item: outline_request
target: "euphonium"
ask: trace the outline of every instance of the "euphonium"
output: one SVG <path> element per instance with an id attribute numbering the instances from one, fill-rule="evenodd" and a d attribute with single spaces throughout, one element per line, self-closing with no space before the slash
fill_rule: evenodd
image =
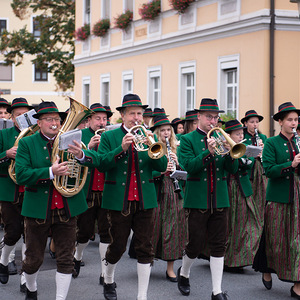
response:
<path id="1" fill-rule="evenodd" d="M 231 158 L 237 159 L 241 157 L 245 154 L 246 150 L 246 146 L 242 143 L 235 143 L 222 128 L 217 127 L 213 127 L 207 134 L 207 138 L 209 138 L 213 131 L 220 131 L 216 133 L 217 137 L 215 137 L 216 142 L 215 153 L 218 155 L 224 155 L 228 153 L 230 153 Z M 224 145 L 225 139 L 228 144 L 229 144 L 231 150 L 227 150 Z"/>
<path id="2" fill-rule="evenodd" d="M 18 146 L 19 141 L 24 137 L 29 136 L 35 133 L 39 128 L 40 127 L 36 124 L 22 130 L 19 134 L 14 144 L 14 146 Z M 10 177 L 14 182 L 16 184 L 17 184 L 15 170 L 15 160 L 11 160 L 11 162 L 8 168 L 8 173 Z"/>
<path id="3" fill-rule="evenodd" d="M 82 120 L 94 112 L 82 104 L 73 99 L 69 97 L 70 101 L 70 106 L 68 114 L 60 130 L 55 139 L 53 144 L 52 155 L 52 164 L 56 161 L 58 155 L 60 158 L 60 162 L 68 161 L 69 175 L 62 175 L 64 176 L 56 175 L 54 176 L 53 183 L 58 192 L 63 196 L 70 197 L 75 195 L 80 192 L 84 185 L 86 180 L 88 171 L 88 167 L 84 167 L 79 164 L 71 153 L 67 153 L 63 150 L 59 150 L 59 137 L 61 134 L 74 129 L 80 124 Z M 87 149 L 83 142 L 81 143 L 83 149 Z"/>
<path id="4" fill-rule="evenodd" d="M 148 154 L 151 159 L 158 159 L 162 157 L 162 156 L 166 154 L 166 145 L 160 142 L 155 142 L 154 138 L 147 134 L 147 132 L 144 126 L 140 125 L 136 125 L 130 129 L 130 133 L 134 135 L 135 139 L 134 140 L 134 146 L 137 151 L 148 151 Z"/>

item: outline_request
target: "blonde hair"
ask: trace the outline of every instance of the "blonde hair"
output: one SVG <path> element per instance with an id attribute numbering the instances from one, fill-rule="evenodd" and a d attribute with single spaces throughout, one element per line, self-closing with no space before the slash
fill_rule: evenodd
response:
<path id="1" fill-rule="evenodd" d="M 171 149 L 172 152 L 176 154 L 177 150 L 177 147 L 178 141 L 175 134 L 173 127 L 169 124 L 163 124 L 165 125 L 169 125 L 171 129 L 171 135 L 169 141 Z M 162 142 L 160 135 L 160 130 L 162 125 L 155 128 L 154 133 L 157 137 L 159 142 Z"/>

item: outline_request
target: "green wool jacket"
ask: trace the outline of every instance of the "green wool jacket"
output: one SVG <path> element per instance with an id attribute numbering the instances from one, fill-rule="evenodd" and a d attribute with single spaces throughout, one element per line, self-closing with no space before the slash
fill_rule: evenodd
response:
<path id="1" fill-rule="evenodd" d="M 90 167 L 89 166 L 88 171 L 86 182 L 83 189 L 85 194 L 86 198 L 89 199 L 90 194 L 92 190 L 93 180 L 90 180 L 94 178 L 95 167 Z M 95 132 L 90 128 L 84 128 L 86 129 L 82 129 L 82 141 L 88 148 L 88 144 L 93 136 L 95 135 Z M 90 149 L 96 152 L 98 147 L 95 147 L 95 149 Z"/>
<path id="2" fill-rule="evenodd" d="M 102 201 L 102 207 L 106 209 L 121 211 L 126 211 L 128 207 L 128 198 L 130 178 L 132 163 L 133 150 L 136 153 L 134 161 L 135 165 L 140 205 L 140 209 L 148 209 L 157 207 L 156 193 L 152 175 L 152 171 L 155 170 L 161 172 L 165 171 L 167 166 L 167 160 L 166 156 L 156 160 L 149 157 L 147 151 L 137 152 L 130 147 L 128 151 L 124 152 L 121 146 L 122 139 L 128 133 L 122 125 L 120 128 L 103 133 L 101 137 L 101 141 L 99 146 L 98 153 L 90 150 L 84 150 L 85 156 L 84 165 L 97 167 L 100 172 L 105 172 L 105 182 Z"/>
<path id="3" fill-rule="evenodd" d="M 52 146 L 49 140 L 39 132 L 37 132 L 31 136 L 25 137 L 20 140 L 16 157 L 16 172 L 17 182 L 22 185 L 25 185 L 25 192 L 22 209 L 22 215 L 27 217 L 43 219 L 49 218 L 51 211 L 52 195 L 54 187 L 51 179 L 50 178 L 49 167 L 51 167 L 51 158 Z M 84 192 L 82 190 L 76 195 L 68 198 L 63 197 L 64 208 L 68 217 L 72 217 L 83 213 L 87 208 Z"/>
<path id="4" fill-rule="evenodd" d="M 263 165 L 265 172 L 266 176 L 269 178 L 267 188 L 266 196 L 266 200 L 271 202 L 288 203 L 293 202 L 294 194 L 294 178 L 295 168 L 292 167 L 293 155 L 292 146 L 295 150 L 297 154 L 298 152 L 297 146 L 295 144 L 295 140 L 294 136 L 290 142 L 284 135 L 280 133 L 280 134 L 274 137 L 270 137 L 266 142 L 263 151 Z"/>
<path id="5" fill-rule="evenodd" d="M 12 160 L 6 156 L 6 150 L 7 150 L 13 147 L 16 140 L 20 132 L 20 130 L 16 127 L 12 127 L 6 129 L 0 130 L 0 186 L 1 190 L 0 197 L 0 201 L 13 202 L 18 196 L 19 186 L 15 184 L 13 180 L 10 177 L 8 173 L 8 168 Z"/>
<path id="6" fill-rule="evenodd" d="M 184 197 L 184 208 L 211 209 L 229 207 L 229 202 L 227 184 L 227 175 L 226 171 L 233 174 L 238 171 L 238 160 L 234 160 L 228 155 L 223 157 L 218 155 L 212 155 L 207 148 L 207 140 L 206 133 L 198 129 L 181 137 L 179 158 L 180 162 L 188 173 Z M 213 176 L 213 194 L 210 193 L 212 184 L 210 174 Z"/>
<path id="7" fill-rule="evenodd" d="M 247 164 L 244 160 L 240 158 L 241 159 L 238 159 L 239 164 L 238 171 L 234 174 L 233 175 L 239 186 L 243 197 L 245 198 L 251 196 L 253 193 L 251 182 L 249 177 L 248 172 L 252 167 L 254 162 L 254 158 L 248 158 L 248 161 L 252 163 Z M 232 177 L 228 173 L 228 182 Z M 246 160 L 246 156 L 242 157 Z"/>

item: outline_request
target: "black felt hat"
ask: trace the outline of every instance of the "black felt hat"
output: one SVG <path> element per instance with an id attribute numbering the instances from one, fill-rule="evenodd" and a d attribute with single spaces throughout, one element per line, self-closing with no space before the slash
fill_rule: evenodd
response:
<path id="1" fill-rule="evenodd" d="M 259 122 L 263 120 L 264 118 L 263 116 L 256 114 L 258 113 L 254 110 L 250 110 L 245 113 L 245 117 L 241 119 L 241 123 L 245 124 L 243 123 L 246 122 L 249 118 L 254 117 L 258 117 L 259 121 Z"/>
<path id="2" fill-rule="evenodd" d="M 196 109 L 196 111 L 210 111 L 220 113 L 224 113 L 224 111 L 219 109 L 219 107 L 216 99 L 207 98 L 203 98 L 201 101 L 199 109 Z"/>
<path id="3" fill-rule="evenodd" d="M 147 105 L 143 105 L 139 96 L 135 94 L 128 94 L 123 97 L 122 106 L 118 107 L 115 108 L 119 111 L 127 107 L 132 107 L 136 106 L 141 107 L 144 109 L 145 109 L 149 106 Z"/>
<path id="4" fill-rule="evenodd" d="M 299 117 L 300 113 L 300 110 L 295 108 L 295 106 L 290 102 L 286 102 L 278 106 L 278 112 L 272 116 L 275 121 L 278 121 L 281 117 L 284 112 L 288 112 L 295 111 L 298 115 Z"/>
<path id="5" fill-rule="evenodd" d="M 12 102 L 11 106 L 7 108 L 7 112 L 11 113 L 13 110 L 13 109 L 21 107 L 26 107 L 30 110 L 34 107 L 30 106 L 25 98 L 15 98 Z"/>
<path id="6" fill-rule="evenodd" d="M 66 119 L 64 118 L 68 115 L 67 114 L 66 112 L 59 112 L 59 111 L 56 105 L 53 101 L 43 101 L 45 102 L 41 102 L 38 107 L 37 113 L 32 116 L 33 117 L 37 119 L 42 115 L 50 113 L 58 113 L 62 119 Z"/>

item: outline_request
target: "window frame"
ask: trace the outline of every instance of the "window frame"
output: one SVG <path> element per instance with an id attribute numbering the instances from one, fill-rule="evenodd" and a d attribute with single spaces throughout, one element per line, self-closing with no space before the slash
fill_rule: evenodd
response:
<path id="1" fill-rule="evenodd" d="M 133 71 L 134 70 L 126 70 L 128 71 L 123 71 L 122 74 L 122 92 L 123 96 L 129 93 L 133 93 L 134 88 Z M 125 91 L 125 86 L 126 88 L 125 81 L 129 81 L 127 80 L 131 80 L 131 90 Z"/>
<path id="2" fill-rule="evenodd" d="M 33 63 L 33 82 L 36 83 L 48 83 L 49 81 L 49 72 L 47 71 L 44 72 L 47 74 L 47 78 L 45 80 L 43 79 L 37 79 L 36 77 L 37 71 L 36 64 Z M 42 70 L 42 69 L 38 69 L 41 73 L 41 78 L 43 73 Z"/>
<path id="3" fill-rule="evenodd" d="M 148 68 L 147 81 L 148 82 L 147 89 L 147 96 L 148 94 L 147 104 L 153 109 L 157 107 L 161 108 L 161 89 L 162 83 L 161 70 L 161 66 L 155 66 L 157 67 L 152 67 Z M 155 104 L 154 97 L 154 89 L 152 89 L 153 84 L 152 80 L 154 79 L 152 78 L 159 78 L 159 84 L 158 97 L 158 101 L 157 105 Z"/>
<path id="4" fill-rule="evenodd" d="M 2 18 L 1 16 L 0 21 L 0 22 L 3 21 L 5 21 L 6 26 L 5 29 L 2 30 L 7 30 L 8 32 L 8 26 L 9 28 L 8 23 L 9 19 L 7 18 Z M 0 35 L 2 33 L 1 30 L 1 26 L 0 29 Z"/>
<path id="5" fill-rule="evenodd" d="M 110 77 L 110 73 L 105 73 L 107 74 L 101 74 L 100 77 L 100 103 L 103 105 L 109 105 L 110 107 Z M 107 84 L 108 82 L 108 103 L 105 103 L 103 100 L 106 98 L 104 94 L 103 84 Z"/>
<path id="6" fill-rule="evenodd" d="M 14 64 L 10 65 L 7 65 L 11 67 L 11 80 L 0 80 L 1 83 L 10 83 L 14 82 Z M 0 65 L 3 64 L 4 66 L 5 62 L 4 60 L 0 60 Z"/>
<path id="7" fill-rule="evenodd" d="M 91 80 L 90 76 L 87 76 L 82 78 L 82 102 L 85 106 L 90 107 L 91 91 Z M 89 85 L 88 98 L 87 100 L 85 86 Z"/>

